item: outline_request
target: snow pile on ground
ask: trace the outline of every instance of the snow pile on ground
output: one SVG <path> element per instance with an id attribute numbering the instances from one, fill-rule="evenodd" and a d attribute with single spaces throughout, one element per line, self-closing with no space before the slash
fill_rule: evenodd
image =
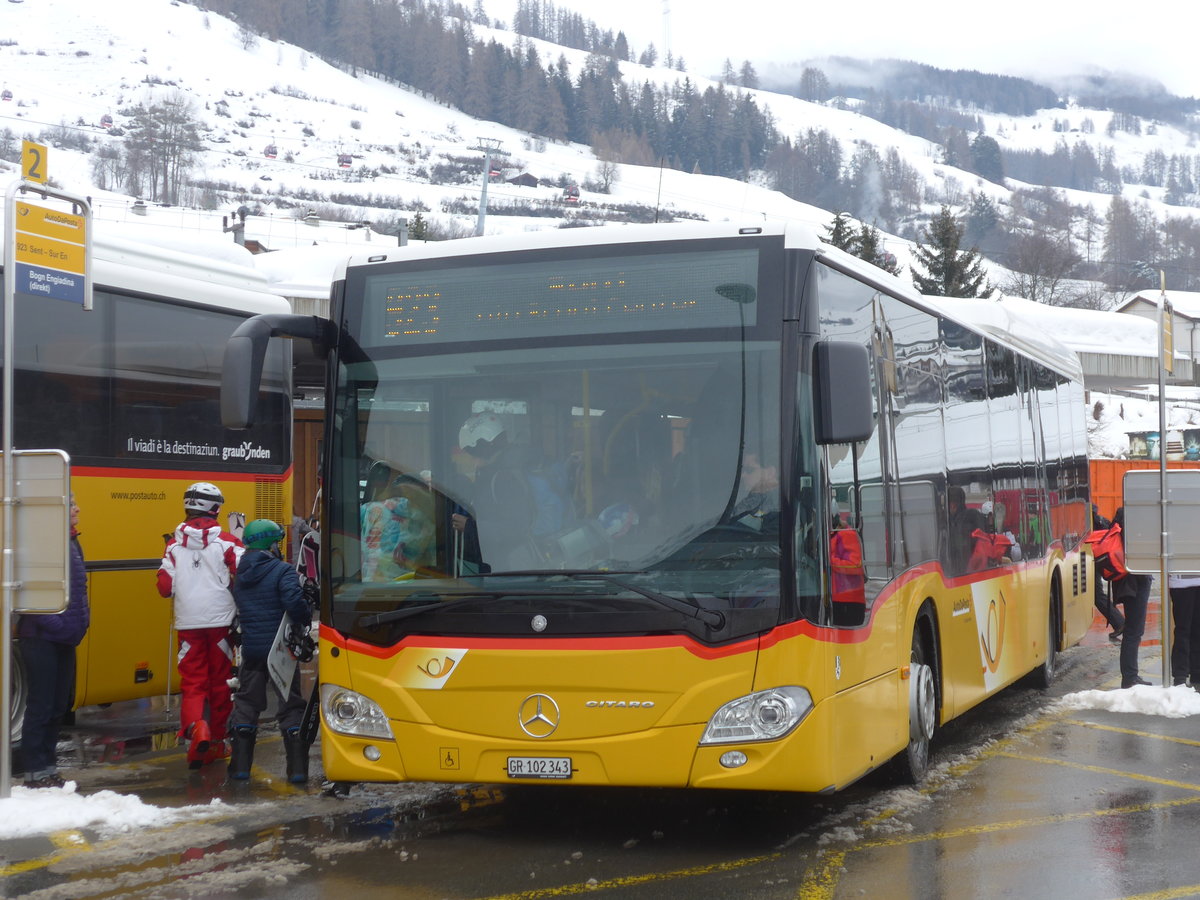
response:
<path id="1" fill-rule="evenodd" d="M 1137 713 L 1174 718 L 1200 715 L 1200 693 L 1190 687 L 1183 685 L 1168 687 L 1138 685 L 1132 688 L 1117 690 L 1087 690 L 1066 695 L 1059 701 L 1062 708 L 1071 710 L 1086 709 L 1096 709 L 1126 713 Z"/>
<path id="2" fill-rule="evenodd" d="M 184 821 L 196 821 L 227 813 L 226 806 L 216 799 L 209 805 L 188 806 L 176 808 L 160 808 L 145 803 L 136 796 L 128 796 L 105 790 L 86 796 L 76 793 L 76 782 L 68 782 L 64 788 L 36 789 L 14 786 L 8 799 L 0 799 L 0 840 L 50 833 L 58 831 L 88 827 L 106 834 L 126 832 L 147 827 L 158 827 Z"/>

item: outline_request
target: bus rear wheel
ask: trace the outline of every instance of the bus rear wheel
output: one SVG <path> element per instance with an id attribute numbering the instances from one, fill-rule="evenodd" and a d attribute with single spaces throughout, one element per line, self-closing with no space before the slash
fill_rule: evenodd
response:
<path id="1" fill-rule="evenodd" d="M 925 646 L 920 629 L 916 629 L 913 635 L 910 656 L 910 669 L 908 699 L 909 739 L 906 747 L 892 762 L 893 773 L 897 781 L 907 784 L 919 784 L 925 777 L 929 769 L 930 746 L 937 726 L 937 678 L 932 651 Z"/>
<path id="2" fill-rule="evenodd" d="M 1059 600 L 1057 588 L 1052 593 L 1050 598 L 1046 637 L 1047 653 L 1042 665 L 1032 673 L 1034 687 L 1045 690 L 1051 687 L 1057 675 L 1058 637 L 1058 618 Z"/>

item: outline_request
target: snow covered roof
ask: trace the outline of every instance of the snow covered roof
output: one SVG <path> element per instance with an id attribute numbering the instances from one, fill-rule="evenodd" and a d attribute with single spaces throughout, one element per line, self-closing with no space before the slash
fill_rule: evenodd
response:
<path id="1" fill-rule="evenodd" d="M 1200 320 L 1200 292 L 1176 291 L 1168 290 L 1166 295 L 1176 315 L 1182 316 L 1193 319 Z M 1157 308 L 1161 294 L 1157 289 L 1153 291 L 1140 291 L 1132 298 L 1117 309 L 1122 313 L 1137 305 L 1149 304 Z"/>

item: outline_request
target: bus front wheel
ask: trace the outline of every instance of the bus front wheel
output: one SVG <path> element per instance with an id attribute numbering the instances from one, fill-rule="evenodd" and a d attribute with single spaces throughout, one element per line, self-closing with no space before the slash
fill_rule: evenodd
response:
<path id="1" fill-rule="evenodd" d="M 893 761 L 893 771 L 897 781 L 907 784 L 919 784 L 928 772 L 930 747 L 937 725 L 937 674 L 932 650 L 926 647 L 919 628 L 914 631 L 911 648 L 908 700 L 909 737 L 907 746 Z"/>

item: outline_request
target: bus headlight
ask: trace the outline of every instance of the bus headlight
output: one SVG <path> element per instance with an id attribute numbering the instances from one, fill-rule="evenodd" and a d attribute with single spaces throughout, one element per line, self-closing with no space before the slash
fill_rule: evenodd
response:
<path id="1" fill-rule="evenodd" d="M 354 691 L 333 684 L 322 684 L 320 688 L 322 713 L 325 723 L 331 730 L 342 734 L 393 740 L 393 734 L 386 716 L 381 707 L 371 699 Z"/>
<path id="2" fill-rule="evenodd" d="M 710 744 L 775 740 L 784 736 L 794 729 L 814 707 L 808 690 L 795 686 L 784 686 L 754 693 L 731 701 L 719 708 L 710 720 L 699 744 Z"/>

